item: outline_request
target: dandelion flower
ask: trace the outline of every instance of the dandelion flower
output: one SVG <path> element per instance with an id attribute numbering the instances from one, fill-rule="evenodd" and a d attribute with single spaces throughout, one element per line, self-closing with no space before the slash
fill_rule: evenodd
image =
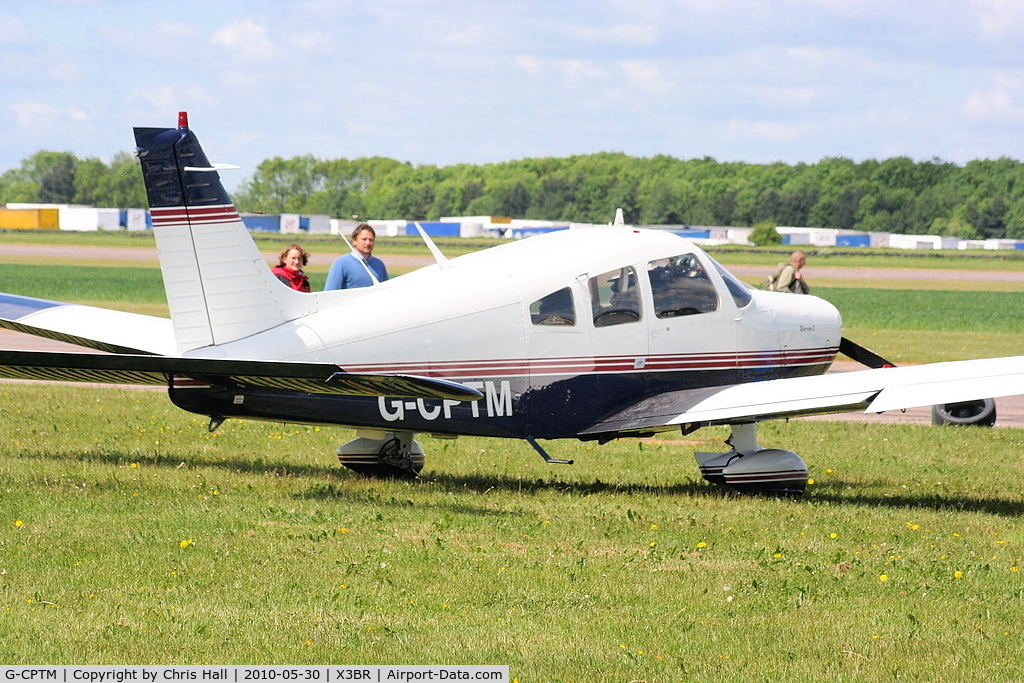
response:
<path id="1" fill-rule="evenodd" d="M 696 545 L 697 548 L 703 548 L 707 546 L 706 542 L 700 541 L 702 542 L 698 542 Z"/>
<path id="2" fill-rule="evenodd" d="M 959 579 L 963 577 L 963 572 L 959 570 L 955 570 L 953 574 L 954 578 Z"/>
<path id="3" fill-rule="evenodd" d="M 883 582 L 887 581 L 889 577 L 885 574 L 883 574 L 879 576 L 879 581 Z"/>
<path id="4" fill-rule="evenodd" d="M 16 527 L 20 527 L 24 525 L 24 522 L 21 520 L 16 520 L 14 524 Z"/>

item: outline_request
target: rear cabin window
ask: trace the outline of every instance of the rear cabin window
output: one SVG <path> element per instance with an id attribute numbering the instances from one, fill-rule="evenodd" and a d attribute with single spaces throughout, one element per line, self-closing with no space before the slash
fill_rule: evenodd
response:
<path id="1" fill-rule="evenodd" d="M 712 312 L 718 309 L 718 294 L 701 263 L 692 253 L 653 261 L 648 264 L 648 275 L 652 291 L 655 314 L 657 318 L 668 318 Z"/>
<path id="2" fill-rule="evenodd" d="M 556 326 L 575 326 L 576 316 L 572 297 L 570 289 L 567 287 L 552 293 L 532 303 L 530 307 L 531 320 L 533 325 Z"/>
<path id="3" fill-rule="evenodd" d="M 596 328 L 634 322 L 641 320 L 641 301 L 636 272 L 633 267 L 623 267 L 589 279 L 589 289 L 592 301 L 593 323 Z"/>

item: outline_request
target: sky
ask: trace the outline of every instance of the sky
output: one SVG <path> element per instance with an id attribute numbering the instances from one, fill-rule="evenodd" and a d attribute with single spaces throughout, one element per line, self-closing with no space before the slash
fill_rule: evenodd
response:
<path id="1" fill-rule="evenodd" d="M 382 156 L 419 165 L 480 164 L 526 158 L 612 152 L 762 163 L 814 163 L 825 157 L 934 159 L 962 164 L 973 159 L 1024 156 L 1024 3 L 1013 0 L 167 0 L 0 0 L 0 174 L 42 149 L 104 160 L 134 148 L 131 127 L 173 127 L 183 110 L 212 162 L 241 165 L 241 170 L 221 174 L 229 189 L 252 176 L 261 160 L 310 154 L 320 159 Z"/>

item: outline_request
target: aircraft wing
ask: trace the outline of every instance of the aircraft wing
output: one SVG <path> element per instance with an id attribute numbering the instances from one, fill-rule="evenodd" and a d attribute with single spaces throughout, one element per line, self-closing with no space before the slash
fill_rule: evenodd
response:
<path id="1" fill-rule="evenodd" d="M 349 373 L 334 364 L 272 361 L 230 360 L 141 355 L 20 351 L 0 350 L 0 378 L 167 386 L 171 376 L 181 376 L 213 383 L 307 393 L 352 396 L 448 399 L 460 401 L 475 400 L 483 397 L 480 392 L 467 386 L 447 380 L 406 375 Z"/>
<path id="2" fill-rule="evenodd" d="M 64 303 L 44 299 L 0 293 L 0 328 L 16 331 L 111 353 L 155 354 L 168 355 L 178 352 L 170 319 L 82 305 Z"/>
<path id="3" fill-rule="evenodd" d="M 871 413 L 1020 394 L 1024 394 L 1024 356 L 948 362 L 911 366 L 883 368 L 670 392 L 649 397 L 597 422 L 579 435 L 592 435 L 660 431 L 676 425 L 695 425 L 732 424 L 831 413 L 861 411 Z"/>

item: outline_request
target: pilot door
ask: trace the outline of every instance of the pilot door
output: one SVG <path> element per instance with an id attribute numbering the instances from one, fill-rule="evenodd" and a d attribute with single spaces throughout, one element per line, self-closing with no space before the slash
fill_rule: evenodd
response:
<path id="1" fill-rule="evenodd" d="M 649 325 L 649 355 L 647 366 L 652 390 L 703 385 L 720 381 L 735 372 L 737 360 L 737 310 L 732 297 L 721 297 L 719 283 L 722 276 L 717 270 L 711 271 L 693 252 L 654 260 L 647 263 L 644 275 L 650 290 L 651 307 Z"/>

